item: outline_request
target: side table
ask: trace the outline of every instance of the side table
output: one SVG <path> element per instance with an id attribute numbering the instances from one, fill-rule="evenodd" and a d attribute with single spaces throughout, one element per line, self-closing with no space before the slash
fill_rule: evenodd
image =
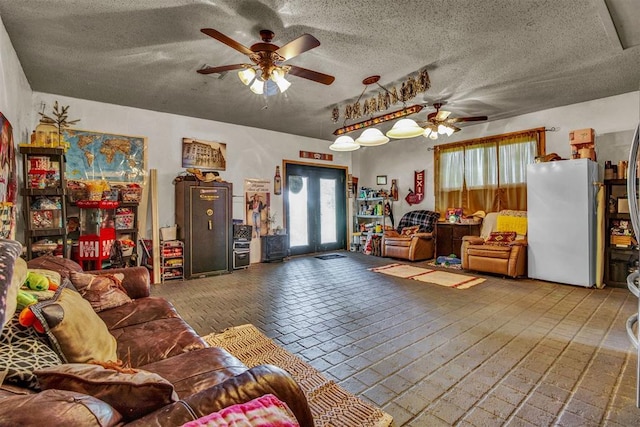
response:
<path id="1" fill-rule="evenodd" d="M 482 223 L 472 224 L 465 224 L 442 222 L 438 222 L 436 227 L 436 256 L 446 256 L 454 254 L 459 258 L 461 258 L 461 245 L 463 236 L 473 235 L 479 237 Z"/>
<path id="2" fill-rule="evenodd" d="M 261 262 L 273 262 L 275 261 L 282 262 L 287 255 L 288 245 L 287 235 L 267 235 L 265 236 L 261 236 Z"/>

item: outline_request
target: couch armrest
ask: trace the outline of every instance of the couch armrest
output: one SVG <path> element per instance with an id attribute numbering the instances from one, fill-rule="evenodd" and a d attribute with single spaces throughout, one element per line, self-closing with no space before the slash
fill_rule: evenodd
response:
<path id="1" fill-rule="evenodd" d="M 484 244 L 484 242 L 485 242 L 483 238 L 478 236 L 463 236 L 462 241 L 464 242 L 468 242 L 468 244 L 479 245 Z"/>
<path id="2" fill-rule="evenodd" d="M 98 275 L 112 275 L 118 273 L 122 273 L 124 277 L 122 285 L 131 299 L 136 299 L 150 296 L 150 277 L 148 269 L 145 267 L 140 266 L 138 267 L 118 268 L 112 269 L 87 271 L 86 273 Z"/>
<path id="3" fill-rule="evenodd" d="M 306 398 L 298 385 L 287 372 L 273 365 L 259 365 L 216 385 L 159 409 L 129 424 L 133 426 L 155 426 L 180 425 L 237 403 L 244 403 L 261 396 L 270 393 L 287 404 L 302 427 L 314 427 L 313 419 Z"/>
<path id="4" fill-rule="evenodd" d="M 415 233 L 410 237 L 415 237 L 423 239 L 433 239 L 434 237 L 434 233 L 432 232 L 418 232 L 420 233 Z"/>
<path id="5" fill-rule="evenodd" d="M 528 242 L 526 238 L 522 238 L 524 239 L 520 239 L 509 242 L 509 246 L 527 246 L 528 244 Z"/>

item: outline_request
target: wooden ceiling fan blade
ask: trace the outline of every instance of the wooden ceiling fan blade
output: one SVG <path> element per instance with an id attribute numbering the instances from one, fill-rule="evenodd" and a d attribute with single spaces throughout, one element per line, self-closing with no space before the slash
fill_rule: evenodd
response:
<path id="1" fill-rule="evenodd" d="M 453 122 L 462 122 L 479 121 L 483 121 L 488 120 L 488 116 L 474 116 L 470 117 L 465 117 L 455 118 L 449 119 Z"/>
<path id="2" fill-rule="evenodd" d="M 440 122 L 446 120 L 451 113 L 451 112 L 443 110 L 438 110 L 436 116 L 435 115 L 435 120 Z"/>
<path id="3" fill-rule="evenodd" d="M 304 34 L 299 37 L 293 40 L 276 50 L 276 52 L 283 57 L 285 61 L 294 57 L 302 53 L 312 49 L 320 45 L 320 42 L 313 36 L 309 34 Z"/>
<path id="4" fill-rule="evenodd" d="M 197 70 L 198 73 L 203 74 L 221 73 L 226 71 L 245 68 L 247 67 L 251 67 L 250 65 L 246 64 L 234 64 L 230 65 L 221 66 L 213 67 L 207 67 Z"/>
<path id="5" fill-rule="evenodd" d="M 291 65 L 288 73 L 296 76 L 304 78 L 321 83 L 327 85 L 332 84 L 336 77 L 329 75 L 325 74 L 297 66 Z"/>
<path id="6" fill-rule="evenodd" d="M 250 55 L 254 52 L 247 47 L 214 29 L 208 28 L 202 28 L 201 32 L 219 41 L 240 52 L 246 55 Z"/>

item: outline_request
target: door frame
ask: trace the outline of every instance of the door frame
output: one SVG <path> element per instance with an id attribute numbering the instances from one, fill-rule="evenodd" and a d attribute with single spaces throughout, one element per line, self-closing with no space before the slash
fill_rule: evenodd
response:
<path id="1" fill-rule="evenodd" d="M 286 195 L 288 191 L 287 173 L 287 165 L 297 165 L 317 167 L 331 169 L 337 169 L 344 170 L 345 176 L 345 222 L 344 226 L 345 232 L 345 246 L 343 249 L 348 249 L 351 239 L 350 234 L 349 219 L 350 215 L 349 198 L 349 170 L 347 165 L 329 165 L 321 163 L 299 161 L 283 159 L 282 163 L 283 177 L 283 204 L 282 209 L 283 215 L 283 227 L 287 230 L 287 216 L 283 214 L 286 212 L 286 208 L 285 204 L 288 203 L 288 196 Z"/>

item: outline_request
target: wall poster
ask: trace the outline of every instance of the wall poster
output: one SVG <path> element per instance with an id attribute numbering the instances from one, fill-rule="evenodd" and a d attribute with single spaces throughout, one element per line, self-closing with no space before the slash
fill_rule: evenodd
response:
<path id="1" fill-rule="evenodd" d="M 0 113 L 0 237 L 3 238 L 15 239 L 16 220 L 14 207 L 16 202 L 17 190 L 17 177 L 15 151 L 15 146 L 13 140 L 12 126 L 2 113 Z"/>
<path id="2" fill-rule="evenodd" d="M 258 238 L 261 236 L 268 235 L 269 231 L 269 222 L 270 194 L 271 180 L 249 179 L 245 179 L 245 206 L 246 218 L 245 223 L 253 226 L 252 237 Z"/>
<path id="3" fill-rule="evenodd" d="M 65 175 L 68 180 L 91 181 L 105 180 L 111 183 L 136 183 L 141 185 L 145 182 L 146 172 L 146 138 L 72 129 L 64 129 L 62 138 L 69 143 L 69 148 L 66 154 L 66 166 Z"/>

